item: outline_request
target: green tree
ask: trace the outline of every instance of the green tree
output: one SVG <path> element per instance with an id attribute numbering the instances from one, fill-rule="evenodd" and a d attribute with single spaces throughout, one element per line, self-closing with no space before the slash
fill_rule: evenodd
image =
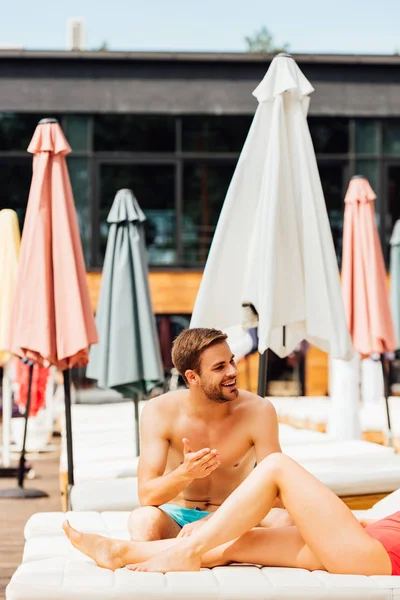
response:
<path id="1" fill-rule="evenodd" d="M 94 50 L 101 51 L 109 51 L 108 41 L 103 41 L 101 45 L 97 48 Z"/>
<path id="2" fill-rule="evenodd" d="M 246 36 L 245 41 L 247 46 L 246 51 L 249 52 L 262 52 L 270 54 L 277 54 L 281 52 L 287 52 L 290 46 L 286 43 L 281 46 L 276 46 L 274 41 L 274 37 L 267 27 L 263 26 L 261 29 L 251 36 Z"/>

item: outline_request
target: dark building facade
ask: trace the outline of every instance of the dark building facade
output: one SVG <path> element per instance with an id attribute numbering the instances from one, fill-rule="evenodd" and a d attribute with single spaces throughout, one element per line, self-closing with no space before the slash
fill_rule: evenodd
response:
<path id="1" fill-rule="evenodd" d="M 116 191 L 124 187 L 132 188 L 147 217 L 147 243 L 152 274 L 161 273 L 174 275 L 191 274 L 199 280 L 223 201 L 256 108 L 252 92 L 269 68 L 270 56 L 257 54 L 69 52 L 2 51 L 0 55 L 0 208 L 15 208 L 22 226 L 29 189 L 32 161 L 26 150 L 38 119 L 55 115 L 59 119 L 73 150 L 68 162 L 88 271 L 99 272 L 102 265 L 108 229 L 106 219 Z M 349 178 L 358 172 L 367 176 L 377 194 L 377 220 L 385 254 L 388 259 L 388 243 L 394 223 L 400 216 L 400 56 L 294 55 L 298 64 L 316 90 L 311 96 L 309 121 L 338 258 L 340 264 L 344 196 Z M 177 301 L 160 303 L 158 312 L 189 314 L 197 288 L 195 282 L 188 287 L 176 281 L 170 285 Z"/>

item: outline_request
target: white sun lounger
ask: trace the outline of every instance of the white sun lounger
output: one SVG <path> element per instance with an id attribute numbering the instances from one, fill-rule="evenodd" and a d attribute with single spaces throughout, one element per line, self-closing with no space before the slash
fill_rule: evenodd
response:
<path id="1" fill-rule="evenodd" d="M 319 429 L 325 429 L 329 422 L 329 418 L 332 405 L 330 398 L 326 397 L 269 397 L 277 412 L 280 421 L 299 427 Z M 387 432 L 387 418 L 385 401 L 383 397 L 379 403 L 372 403 L 360 405 L 360 412 L 361 428 L 363 432 Z M 389 403 L 392 432 L 394 436 L 400 436 L 400 397 L 389 397 Z"/>
<path id="2" fill-rule="evenodd" d="M 321 571 L 310 572 L 302 569 L 260 567 L 249 565 L 235 565 L 202 570 L 197 573 L 136 573 L 123 568 L 113 572 L 97 567 L 91 560 L 72 548 L 61 530 L 61 524 L 66 515 L 73 526 L 87 532 L 98 533 L 116 538 L 127 539 L 128 534 L 126 525 L 128 513 L 60 513 L 41 513 L 31 516 L 25 528 L 26 541 L 22 563 L 13 576 L 6 590 L 6 600 L 221 600 L 294 600 L 322 599 L 327 600 L 400 600 L 400 577 L 382 576 L 331 575 Z M 389 497 L 380 502 L 370 511 L 363 513 L 363 517 L 380 518 L 400 509 L 400 490 Z"/>

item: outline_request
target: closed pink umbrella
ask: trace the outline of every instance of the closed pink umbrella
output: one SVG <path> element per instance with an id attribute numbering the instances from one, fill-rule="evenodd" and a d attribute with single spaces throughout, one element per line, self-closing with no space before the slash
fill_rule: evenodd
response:
<path id="1" fill-rule="evenodd" d="M 395 333 L 390 309 L 384 260 L 375 218 L 374 201 L 376 196 L 367 179 L 357 175 L 351 179 L 345 198 L 342 269 L 342 288 L 347 322 L 355 350 L 364 357 L 377 353 L 381 354 L 388 351 L 394 351 L 396 347 Z"/>
<path id="2" fill-rule="evenodd" d="M 45 366 L 54 365 L 61 371 L 75 366 L 82 367 L 88 363 L 88 347 L 97 341 L 97 333 L 87 287 L 85 266 L 71 185 L 65 158 L 72 151 L 58 123 L 54 120 L 45 119 L 39 123 L 27 151 L 34 154 L 32 179 L 21 244 L 18 276 L 15 289 L 10 331 L 10 349 L 16 355 L 27 358 Z"/>
<path id="3" fill-rule="evenodd" d="M 69 483 L 73 484 L 72 442 L 71 436 L 69 368 L 76 366 L 81 367 L 87 364 L 89 347 L 98 341 L 96 329 L 87 286 L 85 267 L 71 185 L 65 158 L 71 149 L 56 119 L 43 119 L 37 127 L 27 151 L 33 154 L 33 173 L 22 237 L 18 273 L 10 322 L 10 349 L 14 354 L 44 366 L 54 365 L 64 372 L 64 383 L 66 398 L 66 416 Z"/>
<path id="4" fill-rule="evenodd" d="M 376 196 L 367 179 L 362 176 L 356 176 L 351 179 L 345 198 L 342 269 L 342 286 L 346 317 L 355 350 L 364 358 L 374 354 L 381 354 L 384 367 L 383 353 L 395 351 L 396 339 L 391 313 L 386 278 L 386 272 L 381 244 L 376 224 L 374 204 Z M 386 403 L 389 393 L 387 377 L 385 377 L 385 391 Z M 390 424 L 388 412 L 389 429 Z"/>

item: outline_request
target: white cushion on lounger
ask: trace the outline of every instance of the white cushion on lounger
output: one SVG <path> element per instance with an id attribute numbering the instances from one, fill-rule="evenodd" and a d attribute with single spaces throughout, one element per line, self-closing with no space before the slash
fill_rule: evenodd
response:
<path id="1" fill-rule="evenodd" d="M 286 447 L 283 443 L 282 448 L 283 451 L 297 461 L 302 463 L 306 460 L 319 460 L 323 461 L 335 459 L 344 459 L 347 461 L 351 461 L 365 458 L 372 459 L 376 457 L 389 457 L 395 454 L 394 448 L 360 440 L 352 440 L 348 441 L 332 441 L 322 444 L 318 443 L 302 444 L 291 444 Z"/>
<path id="2" fill-rule="evenodd" d="M 319 424 L 325 425 L 329 422 L 329 417 L 332 404 L 330 398 L 326 397 L 269 397 L 269 399 L 275 407 L 277 413 L 280 418 L 288 418 L 298 421 L 307 421 L 316 425 Z M 362 431 L 387 431 L 386 403 L 383 397 L 379 403 L 360 404 L 360 415 Z M 390 397 L 389 402 L 392 429 L 393 435 L 400 435 L 400 397 Z"/>
<path id="3" fill-rule="evenodd" d="M 50 558 L 41 560 L 23 563 L 17 570 L 7 588 L 7 600 L 196 600 L 267 600 L 271 599 L 288 600 L 309 600 L 313 598 L 353 600 L 397 600 L 400 596 L 400 577 L 370 577 L 328 574 L 320 571 L 310 572 L 305 570 L 241 565 L 204 569 L 196 573 L 180 572 L 163 574 L 153 573 L 137 573 L 122 568 L 114 572 L 97 567 L 92 561 L 63 558 Z"/>
<path id="4" fill-rule="evenodd" d="M 317 461 L 302 461 L 302 465 L 339 496 L 349 496 L 375 494 L 390 492 L 394 491 L 400 487 L 400 455 L 392 455 L 394 456 L 381 457 L 380 459 L 356 460 L 349 463 L 345 460 Z"/>
<path id="5" fill-rule="evenodd" d="M 132 510 L 140 505 L 138 497 L 137 484 L 137 477 L 127 478 L 115 479 L 92 480 L 78 483 L 72 488 L 70 497 L 72 509 L 83 511 L 116 511 L 120 510 L 123 511 Z"/>
<path id="6" fill-rule="evenodd" d="M 328 442 L 333 440 L 326 434 L 318 431 L 299 429 L 289 425 L 280 423 L 279 426 L 279 438 L 281 445 L 285 446 L 295 444 L 307 444 L 317 442 Z"/>
<path id="7" fill-rule="evenodd" d="M 371 518 L 375 518 L 379 519 L 396 512 L 400 511 L 400 489 L 398 489 L 393 492 L 381 500 L 376 503 L 369 511 Z"/>
<path id="8" fill-rule="evenodd" d="M 137 469 L 138 457 L 131 457 L 126 459 L 120 458 L 104 459 L 93 461 L 78 462 L 74 467 L 74 474 L 75 482 L 83 482 L 92 479 L 109 479 L 129 477 L 137 477 Z M 64 462 L 65 470 L 67 470 L 66 461 Z"/>
<path id="9" fill-rule="evenodd" d="M 92 511 L 70 511 L 66 513 L 60 511 L 58 512 L 49 512 L 37 513 L 31 516 L 25 525 L 24 532 L 24 536 L 26 540 L 43 535 L 62 535 L 61 527 L 64 520 L 67 518 L 72 526 L 86 533 L 98 533 L 103 530 L 105 535 L 109 535 L 115 537 L 114 533 L 117 531 L 127 531 L 127 524 L 130 512 L 128 511 L 106 511 L 102 512 Z"/>
<path id="10" fill-rule="evenodd" d="M 343 575 L 332 575 L 319 571 L 311 573 L 306 570 L 238 565 L 211 569 L 204 569 L 199 573 L 169 573 L 165 575 L 153 573 L 135 573 L 123 568 L 113 572 L 98 567 L 87 557 L 72 548 L 61 529 L 62 522 L 67 517 L 73 526 L 90 533 L 98 533 L 127 540 L 127 524 L 128 512 L 76 512 L 66 513 L 36 513 L 28 521 L 25 527 L 26 542 L 22 564 L 13 576 L 6 593 L 7 600 L 212 600 L 276 600 L 308 600 L 312 598 L 355 600 L 400 600 L 400 577 L 370 577 Z M 373 516 L 373 510 L 367 512 L 357 511 L 359 516 Z M 400 498 L 400 490 L 391 495 L 393 501 Z M 388 512 L 393 512 L 393 504 Z"/>

